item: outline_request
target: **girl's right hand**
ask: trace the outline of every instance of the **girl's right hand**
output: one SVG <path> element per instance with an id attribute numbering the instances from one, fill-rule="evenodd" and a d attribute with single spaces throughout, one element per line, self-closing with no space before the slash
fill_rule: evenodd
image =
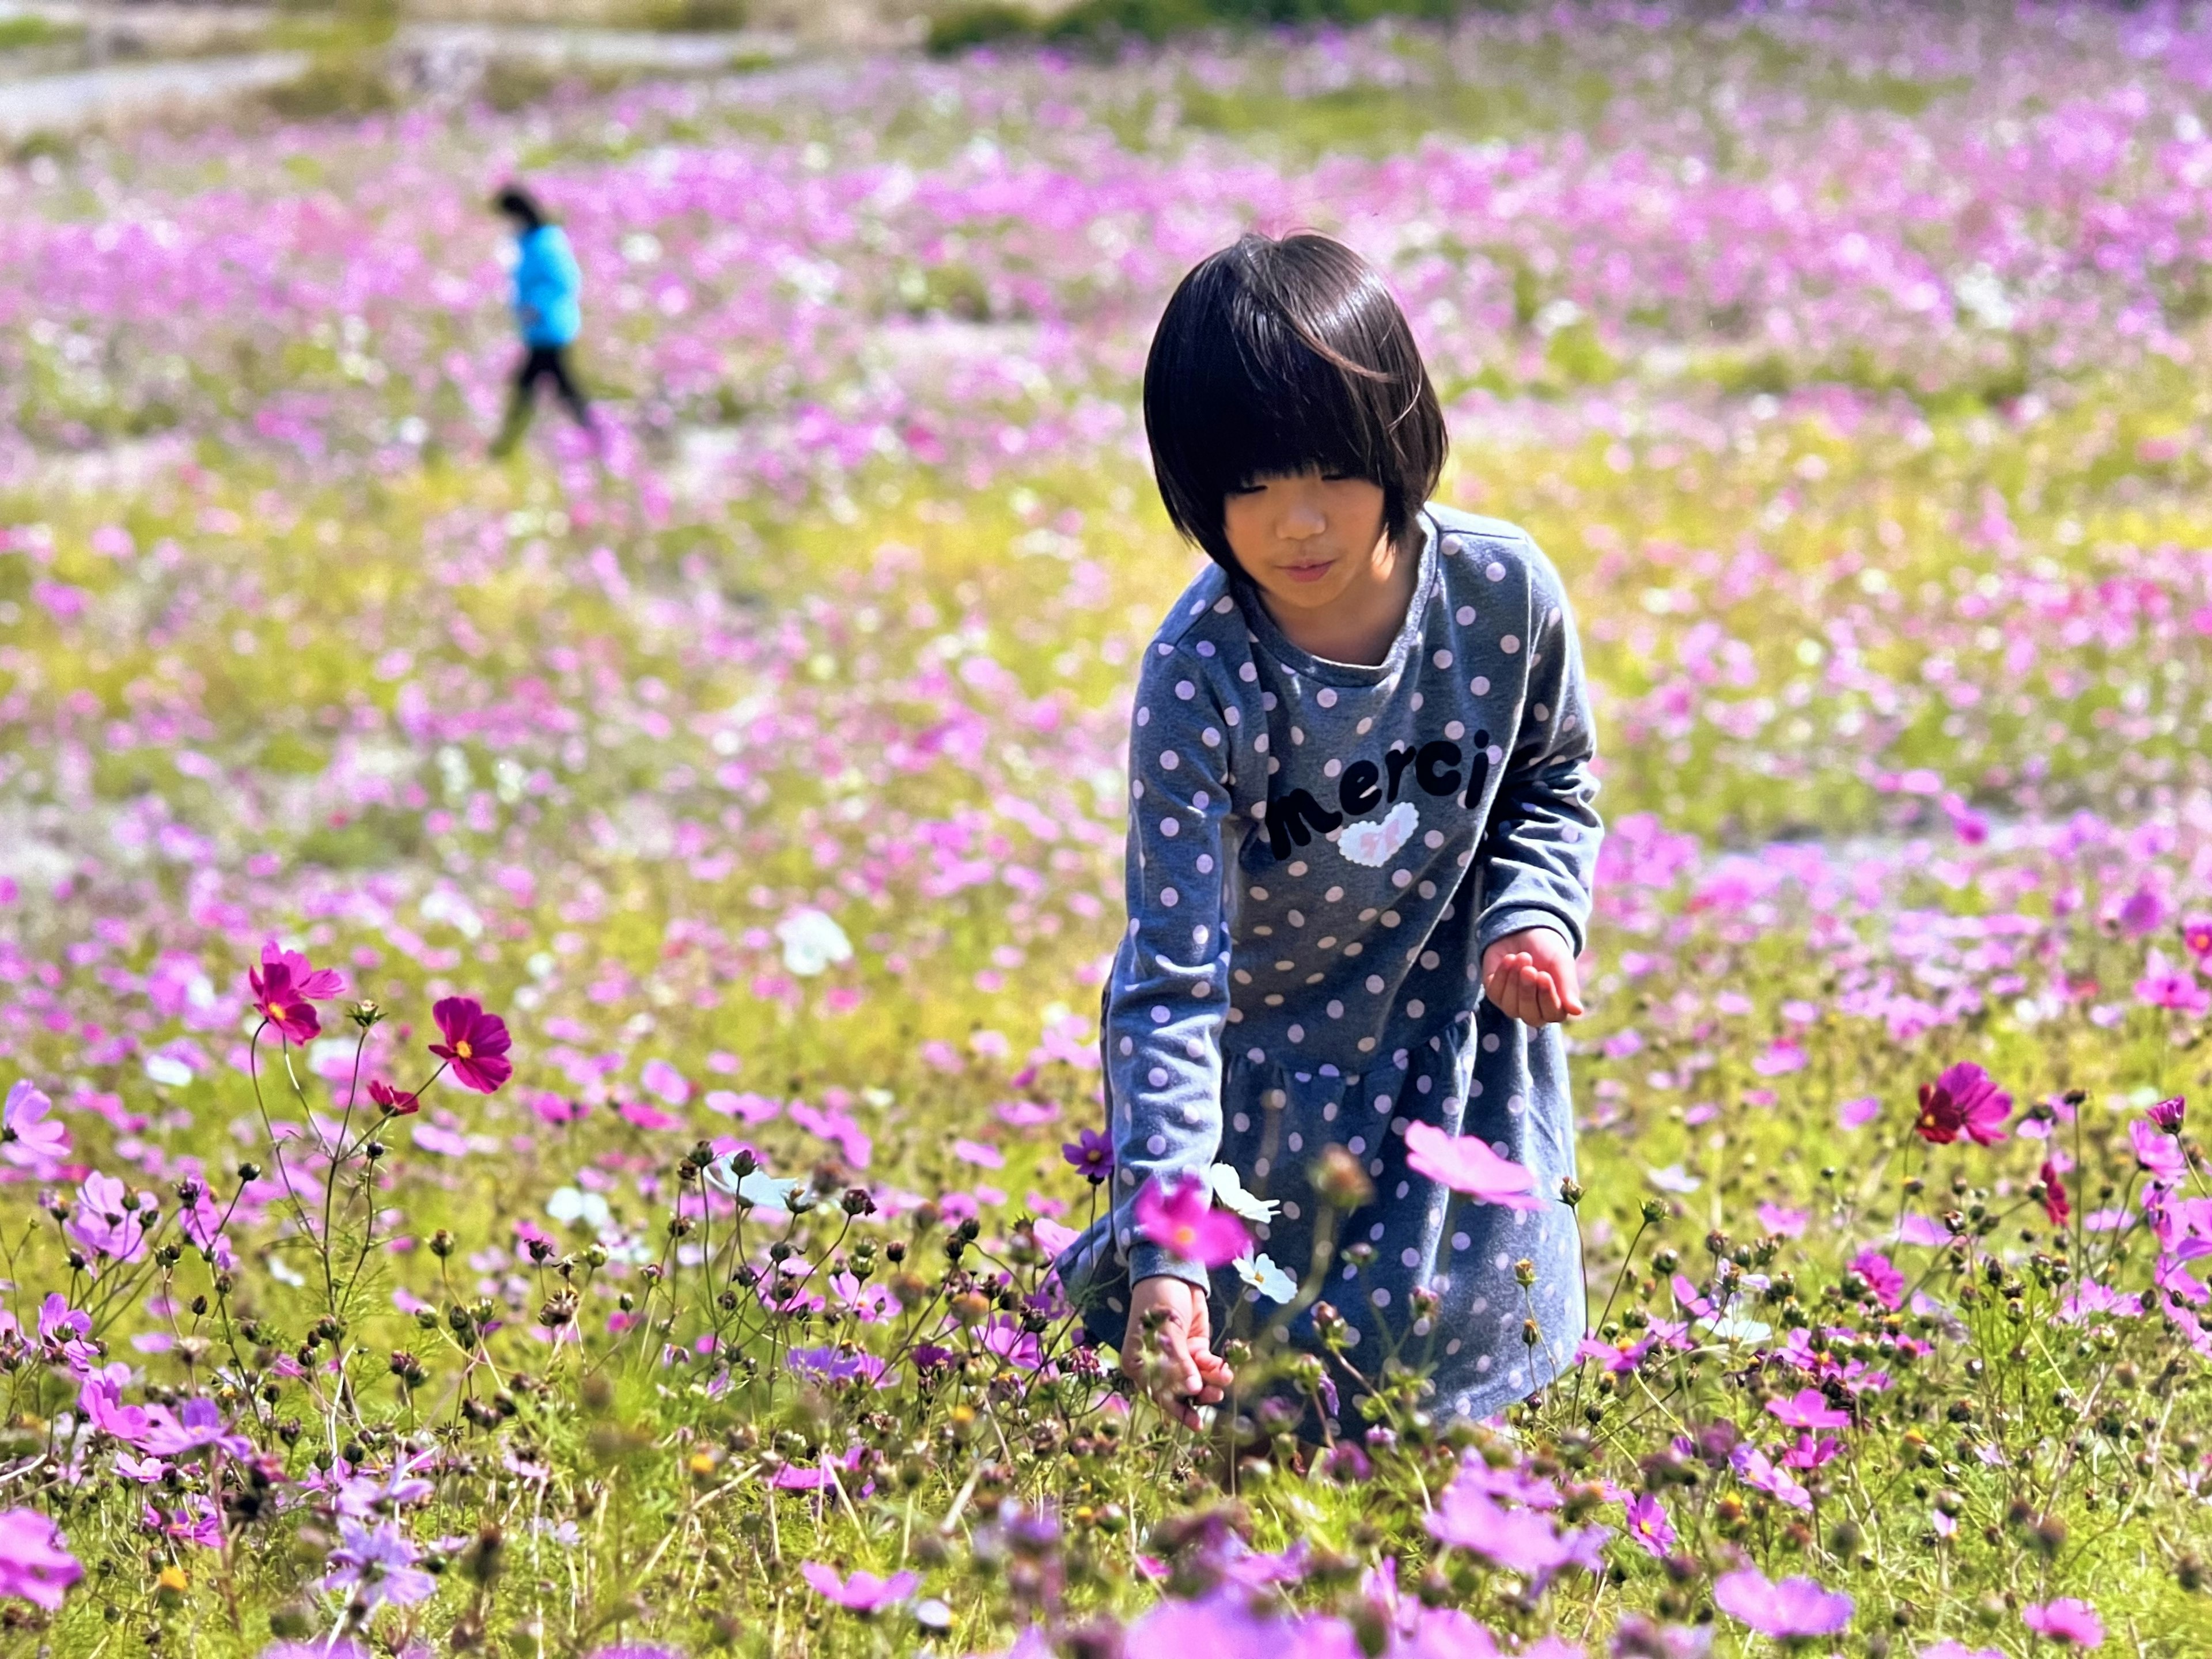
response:
<path id="1" fill-rule="evenodd" d="M 1233 1382 L 1233 1371 L 1212 1349 L 1207 1297 L 1202 1290 L 1179 1278 L 1164 1274 L 1139 1280 L 1133 1286 L 1121 1358 L 1122 1371 L 1164 1412 L 1194 1431 L 1200 1427 L 1197 1407 L 1218 1404 Z M 1156 1335 L 1147 1328 L 1157 1322 Z"/>

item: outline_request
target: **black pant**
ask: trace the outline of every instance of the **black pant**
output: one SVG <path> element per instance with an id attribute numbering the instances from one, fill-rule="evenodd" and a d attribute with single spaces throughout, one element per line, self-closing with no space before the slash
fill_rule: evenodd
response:
<path id="1" fill-rule="evenodd" d="M 536 383 L 540 378 L 550 377 L 561 400 L 579 423 L 589 427 L 592 423 L 588 404 L 569 373 L 565 359 L 563 345 L 529 345 L 514 377 L 511 421 L 522 418 L 534 401 Z"/>

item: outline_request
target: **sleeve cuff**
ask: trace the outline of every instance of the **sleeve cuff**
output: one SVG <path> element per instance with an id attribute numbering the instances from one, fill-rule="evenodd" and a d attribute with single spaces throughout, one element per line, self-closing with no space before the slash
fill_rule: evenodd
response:
<path id="1" fill-rule="evenodd" d="M 1524 907 L 1504 911 L 1485 920 L 1479 931 L 1478 952 L 1485 951 L 1500 939 L 1536 927 L 1547 927 L 1560 934 L 1578 957 L 1585 948 L 1579 929 L 1557 911 L 1536 907 Z"/>
<path id="2" fill-rule="evenodd" d="M 1131 1248 L 1127 1254 L 1129 1279 L 1132 1285 L 1146 1278 L 1167 1276 L 1179 1279 L 1200 1289 L 1211 1291 L 1211 1280 L 1206 1271 L 1195 1263 L 1176 1256 L 1157 1244 L 1144 1242 Z"/>

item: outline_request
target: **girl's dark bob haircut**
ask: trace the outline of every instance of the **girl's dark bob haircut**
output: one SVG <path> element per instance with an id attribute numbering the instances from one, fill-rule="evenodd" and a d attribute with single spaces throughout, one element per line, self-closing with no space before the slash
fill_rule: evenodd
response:
<path id="1" fill-rule="evenodd" d="M 501 189 L 494 199 L 494 206 L 501 215 L 515 219 L 527 229 L 535 229 L 546 222 L 542 209 L 532 196 L 520 185 L 510 185 Z"/>
<path id="2" fill-rule="evenodd" d="M 1386 529 L 1401 543 L 1438 479 L 1449 446 L 1441 408 L 1404 314 L 1374 269 L 1354 251 L 1324 235 L 1304 232 L 1280 239 L 1250 234 L 1193 268 L 1172 295 L 1152 343 L 1144 380 L 1144 414 L 1158 485 L 1176 529 L 1231 571 L 1237 568 L 1223 527 L 1225 496 L 1262 479 L 1316 471 L 1367 479 L 1384 491 Z"/>

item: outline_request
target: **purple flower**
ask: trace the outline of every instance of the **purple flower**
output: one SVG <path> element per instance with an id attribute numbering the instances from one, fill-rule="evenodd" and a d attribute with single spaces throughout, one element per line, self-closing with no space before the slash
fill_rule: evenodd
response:
<path id="1" fill-rule="evenodd" d="M 83 1576 L 82 1566 L 67 1551 L 53 1522 L 37 1510 L 22 1508 L 0 1512 L 0 1599 L 16 1598 L 28 1601 L 50 1612 L 60 1609 L 66 1589 Z"/>
<path id="2" fill-rule="evenodd" d="M 823 1564 L 811 1561 L 801 1565 L 801 1576 L 812 1589 L 835 1604 L 866 1618 L 908 1598 L 920 1583 L 919 1576 L 912 1571 L 900 1571 L 885 1579 L 859 1570 L 842 1580 L 834 1569 Z"/>
<path id="3" fill-rule="evenodd" d="M 285 1042 L 303 1046 L 320 1035 L 319 1016 L 293 979 L 289 968 L 272 956 L 274 946 L 264 947 L 264 966 L 248 972 L 254 1008 L 266 1023 L 276 1026 Z"/>
<path id="4" fill-rule="evenodd" d="M 329 1558 L 332 1570 L 322 1582 L 325 1589 L 351 1590 L 355 1599 L 371 1607 L 386 1601 L 407 1606 L 428 1598 L 436 1588 L 432 1576 L 416 1565 L 420 1553 L 392 1522 L 373 1529 L 351 1517 L 340 1517 L 342 1544 Z"/>
<path id="5" fill-rule="evenodd" d="M 2156 1103 L 2147 1109 L 2152 1122 L 2160 1129 L 2169 1134 L 2179 1135 L 2183 1128 L 2186 1106 L 2185 1097 L 2177 1096 Z"/>
<path id="6" fill-rule="evenodd" d="M 1840 1632 L 1850 1625 L 1855 1605 L 1849 1595 L 1829 1591 L 1812 1579 L 1797 1576 L 1771 1583 L 1756 1570 L 1747 1568 L 1722 1576 L 1713 1585 L 1713 1600 L 1719 1608 L 1759 1634 L 1779 1638 L 1825 1636 Z"/>
<path id="7" fill-rule="evenodd" d="M 863 1352 L 845 1352 L 834 1346 L 791 1349 L 785 1357 L 787 1367 L 804 1377 L 819 1382 L 835 1384 L 862 1379 L 878 1389 L 891 1386 L 896 1377 L 885 1381 L 886 1364 L 879 1357 Z"/>
<path id="8" fill-rule="evenodd" d="M 184 1402 L 180 1415 L 159 1404 L 144 1407 L 149 1425 L 138 1442 L 142 1449 L 159 1456 L 175 1457 L 185 1452 L 216 1446 L 234 1455 L 251 1455 L 252 1445 L 246 1437 L 229 1433 L 215 1401 L 197 1396 Z"/>
<path id="9" fill-rule="evenodd" d="M 1539 1593 L 1555 1573 L 1572 1565 L 1596 1573 L 1604 1570 L 1599 1551 L 1612 1532 L 1603 1526 L 1563 1530 L 1545 1514 L 1531 1509 L 1503 1507 L 1463 1473 L 1447 1488 L 1437 1508 L 1424 1518 L 1427 1530 L 1441 1542 L 1469 1550 L 1498 1566 L 1528 1577 Z"/>
<path id="10" fill-rule="evenodd" d="M 343 975 L 335 969 L 316 969 L 303 952 L 279 949 L 274 941 L 264 942 L 261 955 L 264 971 L 282 968 L 296 995 L 312 1000 L 329 1000 L 343 995 L 347 988 Z"/>
<path id="11" fill-rule="evenodd" d="M 59 1292 L 50 1292 L 42 1304 L 39 1322 L 39 1335 L 50 1357 L 57 1358 L 80 1373 L 88 1370 L 98 1356 L 88 1340 L 92 1328 L 89 1313 L 70 1308 Z"/>
<path id="12" fill-rule="evenodd" d="M 149 1427 L 147 1409 L 120 1404 L 121 1389 L 129 1381 L 129 1368 L 119 1364 L 88 1373 L 80 1389 L 79 1408 L 88 1425 L 128 1445 L 141 1446 Z"/>
<path id="13" fill-rule="evenodd" d="M 2144 975 L 2136 981 L 2134 988 L 2138 1000 L 2148 1005 L 2197 1018 L 2212 1009 L 2212 996 L 2186 966 L 2170 966 L 2161 952 L 2154 950 L 2150 951 Z"/>
<path id="14" fill-rule="evenodd" d="M 1061 1150 L 1064 1161 L 1093 1184 L 1102 1183 L 1110 1176 L 1115 1164 L 1112 1140 L 1100 1130 L 1083 1129 L 1075 1142 L 1062 1144 Z"/>
<path id="15" fill-rule="evenodd" d="M 2160 897 L 2147 888 L 2140 888 L 2119 906 L 2117 919 L 2121 927 L 2132 935 L 2139 937 L 2157 930 L 2166 920 L 2166 909 Z"/>
<path id="16" fill-rule="evenodd" d="M 1656 1559 L 1662 1559 L 1673 1551 L 1678 1536 L 1662 1502 L 1653 1493 L 1640 1493 L 1628 1500 L 1626 1506 L 1626 1535 Z"/>
<path id="17" fill-rule="evenodd" d="M 1747 1443 L 1737 1446 L 1730 1460 L 1739 1479 L 1754 1489 L 1765 1492 L 1789 1506 L 1808 1512 L 1812 1506 L 1809 1492 L 1762 1450 Z"/>
<path id="18" fill-rule="evenodd" d="M 2027 1627 L 2046 1639 L 2060 1644 L 2094 1649 L 2101 1645 L 2106 1630 L 2092 1605 L 2077 1598 L 2060 1598 L 2044 1604 L 2031 1604 L 2022 1608 L 2021 1617 Z"/>
<path id="19" fill-rule="evenodd" d="M 2136 1161 L 2154 1180 L 2169 1186 L 2178 1185 L 2186 1177 L 2187 1162 L 2174 1135 L 2150 1120 L 2135 1119 L 2129 1122 L 2129 1132 Z"/>
<path id="20" fill-rule="evenodd" d="M 68 1131 L 61 1123 L 47 1120 L 52 1106 L 49 1098 L 27 1079 L 20 1079 L 11 1086 L 0 1109 L 0 1158 L 18 1167 L 45 1172 L 52 1170 L 69 1152 Z"/>
<path id="21" fill-rule="evenodd" d="M 141 1194 L 134 1200 L 122 1180 L 96 1171 L 88 1176 L 79 1187 L 76 1203 L 67 1228 L 70 1234 L 90 1255 L 128 1263 L 143 1255 L 148 1220 L 153 1212 L 151 1194 Z"/>

